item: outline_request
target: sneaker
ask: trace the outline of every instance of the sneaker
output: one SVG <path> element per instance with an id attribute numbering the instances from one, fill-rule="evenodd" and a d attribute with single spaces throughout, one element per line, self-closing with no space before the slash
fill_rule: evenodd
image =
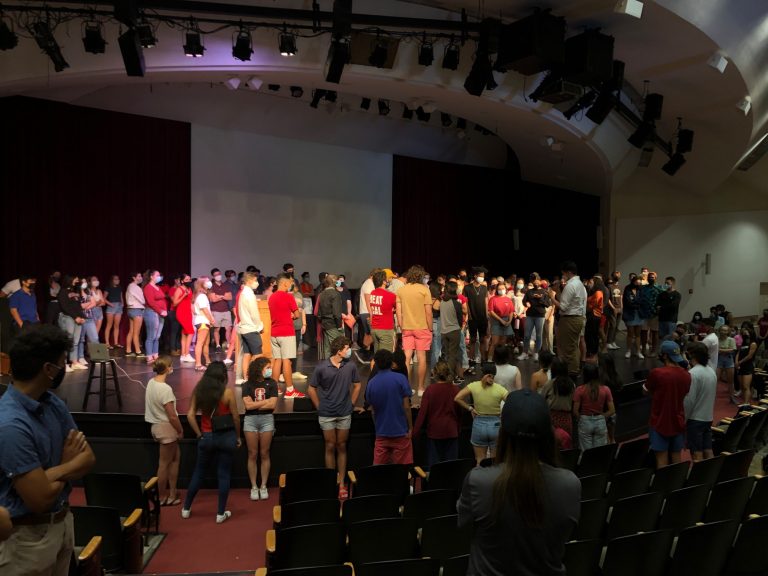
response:
<path id="1" fill-rule="evenodd" d="M 520 361 L 527 360 L 528 358 L 528 354 L 526 353 L 522 353 L 516 358 Z"/>
<path id="2" fill-rule="evenodd" d="M 83 365 L 77 362 L 73 362 L 71 366 L 73 370 L 86 370 L 89 368 L 85 365 Z"/>
<path id="3" fill-rule="evenodd" d="M 267 487 L 261 487 L 259 490 L 259 495 L 262 501 L 263 500 L 268 500 L 269 495 Z"/>
<path id="4" fill-rule="evenodd" d="M 85 358 L 80 358 L 78 361 L 81 365 L 86 366 L 88 366 L 88 363 Z"/>
<path id="5" fill-rule="evenodd" d="M 295 380 L 307 380 L 307 376 L 300 372 L 293 372 L 291 377 Z"/>
<path id="6" fill-rule="evenodd" d="M 279 377 L 279 382 L 284 383 L 285 381 L 284 376 L 282 373 Z"/>
<path id="7" fill-rule="evenodd" d="M 186 509 L 182 508 L 181 511 L 181 517 L 184 519 L 188 519 L 190 516 L 190 509 Z"/>
<path id="8" fill-rule="evenodd" d="M 348 499 L 349 495 L 347 488 L 344 485 L 340 485 L 339 488 L 338 496 L 340 500 L 344 500 Z"/>
<path id="9" fill-rule="evenodd" d="M 625 352 L 625 357 L 626 359 L 630 359 L 631 357 L 631 351 L 629 350 L 627 350 L 626 354 Z"/>
<path id="10" fill-rule="evenodd" d="M 229 518 L 230 518 L 232 514 L 231 511 L 226 510 L 223 514 L 217 514 L 216 519 L 216 524 L 220 524 L 224 522 Z"/>
<path id="11" fill-rule="evenodd" d="M 217 353 L 221 353 L 223 351 L 222 346 L 218 345 L 220 346 L 216 346 L 215 351 Z"/>
<path id="12" fill-rule="evenodd" d="M 195 361 L 194 357 L 192 355 L 186 354 L 188 355 L 181 356 L 180 361 L 184 363 L 194 363 Z"/>
<path id="13" fill-rule="evenodd" d="M 259 488 L 255 487 L 252 487 L 250 491 L 250 500 L 252 501 L 256 501 L 260 499 L 260 493 Z"/>
<path id="14" fill-rule="evenodd" d="M 235 382 L 236 386 L 240 386 L 246 382 L 246 380 L 241 378 L 237 378 Z"/>
<path id="15" fill-rule="evenodd" d="M 739 390 L 734 392 L 733 396 L 736 397 L 741 397 L 743 393 L 741 389 Z"/>
<path id="16" fill-rule="evenodd" d="M 295 387 L 291 387 L 285 390 L 284 397 L 287 398 L 302 398 L 306 396 L 305 394 L 301 392 L 296 390 Z"/>
<path id="17" fill-rule="evenodd" d="M 143 352 L 138 352 L 136 355 L 137 358 L 145 358 L 146 356 L 147 355 Z"/>
<path id="18" fill-rule="evenodd" d="M 229 358 L 225 358 L 223 361 L 224 364 L 228 366 L 232 364 L 233 364 L 233 360 Z"/>
<path id="19" fill-rule="evenodd" d="M 638 351 L 637 356 L 640 359 L 644 359 L 645 357 L 642 352 Z"/>
<path id="20" fill-rule="evenodd" d="M 538 361 L 539 360 L 539 356 L 538 353 L 534 353 L 533 355 L 533 359 L 534 361 Z"/>
<path id="21" fill-rule="evenodd" d="M 519 354 L 520 352 L 520 350 L 516 345 L 513 350 L 513 354 Z"/>
<path id="22" fill-rule="evenodd" d="M 617 350 L 621 348 L 615 343 L 611 343 L 609 344 L 608 344 L 607 348 L 611 350 Z"/>
<path id="23" fill-rule="evenodd" d="M 425 390 L 421 389 L 419 391 L 418 389 L 417 395 L 420 399 L 423 395 Z"/>
<path id="24" fill-rule="evenodd" d="M 65 372 L 67 373 L 74 372 L 74 368 L 72 366 L 68 365 L 66 365 Z"/>
<path id="25" fill-rule="evenodd" d="M 124 355 L 127 357 L 135 357 L 136 355 L 136 353 L 134 352 L 128 352 Z"/>

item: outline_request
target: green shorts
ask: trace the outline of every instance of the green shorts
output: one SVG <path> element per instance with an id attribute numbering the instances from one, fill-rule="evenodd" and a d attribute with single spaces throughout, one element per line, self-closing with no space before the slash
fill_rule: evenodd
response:
<path id="1" fill-rule="evenodd" d="M 385 349 L 390 351 L 394 351 L 395 340 L 394 331 L 385 329 L 372 329 L 371 331 L 373 342 L 374 352 L 375 352 L 381 349 Z"/>

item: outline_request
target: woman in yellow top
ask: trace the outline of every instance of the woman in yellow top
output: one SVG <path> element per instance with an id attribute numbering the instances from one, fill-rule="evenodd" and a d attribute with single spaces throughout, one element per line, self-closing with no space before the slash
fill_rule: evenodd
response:
<path id="1" fill-rule="evenodd" d="M 494 382 L 497 367 L 492 363 L 482 363 L 482 377 L 480 381 L 471 382 L 456 395 L 455 402 L 472 414 L 473 422 L 471 441 L 477 464 L 487 457 L 495 458 L 497 438 L 499 432 L 501 407 L 509 392 L 506 388 Z M 469 404 L 465 401 L 471 394 L 473 405 Z"/>

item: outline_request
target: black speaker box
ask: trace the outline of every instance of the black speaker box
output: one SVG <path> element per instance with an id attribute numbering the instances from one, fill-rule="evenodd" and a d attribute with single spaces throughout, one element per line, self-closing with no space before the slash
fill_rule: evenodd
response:
<path id="1" fill-rule="evenodd" d="M 579 84 L 591 86 L 603 82 L 609 82 L 613 75 L 613 59 L 614 37 L 603 34 L 596 30 L 589 30 L 570 38 L 565 42 L 566 60 L 566 79 Z"/>
<path id="2" fill-rule="evenodd" d="M 510 24 L 501 27 L 499 42 L 499 49 L 496 66 L 506 69 L 511 69 L 524 75 L 532 75 L 562 65 L 565 59 L 565 38 L 566 24 L 564 18 L 554 16 L 545 11 L 538 11 L 533 14 Z"/>
<path id="3" fill-rule="evenodd" d="M 119 45 L 127 75 L 130 76 L 144 76 L 145 70 L 145 65 L 142 46 L 141 47 L 138 35 L 135 30 L 129 29 L 119 37 Z"/>

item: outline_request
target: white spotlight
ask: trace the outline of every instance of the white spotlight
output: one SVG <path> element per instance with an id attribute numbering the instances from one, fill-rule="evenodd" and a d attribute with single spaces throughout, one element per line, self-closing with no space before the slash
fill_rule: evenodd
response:
<path id="1" fill-rule="evenodd" d="M 713 55 L 708 61 L 709 66 L 717 70 L 723 74 L 728 64 L 728 60 L 725 56 L 718 52 Z"/>
<path id="2" fill-rule="evenodd" d="M 228 79 L 227 79 L 224 83 L 226 87 L 230 90 L 237 90 L 241 84 L 241 80 L 237 77 L 233 77 Z"/>
<path id="3" fill-rule="evenodd" d="M 644 6 L 640 0 L 619 0 L 616 5 L 614 11 L 618 13 L 630 15 L 636 18 L 641 18 Z"/>
<path id="4" fill-rule="evenodd" d="M 752 105 L 750 96 L 746 96 L 737 104 L 737 108 L 743 112 L 745 116 L 749 114 Z"/>
<path id="5" fill-rule="evenodd" d="M 250 90 L 257 91 L 260 89 L 263 84 L 263 80 L 259 78 L 254 76 L 247 80 L 247 86 Z"/>

